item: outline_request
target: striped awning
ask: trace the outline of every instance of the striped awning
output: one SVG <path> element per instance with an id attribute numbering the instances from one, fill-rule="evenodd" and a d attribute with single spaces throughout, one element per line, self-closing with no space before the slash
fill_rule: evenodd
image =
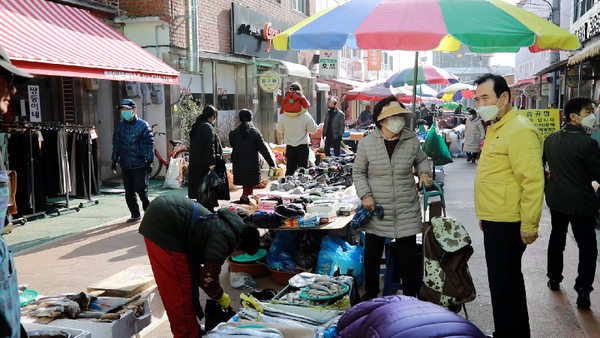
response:
<path id="1" fill-rule="evenodd" d="M 5 49 L 16 66 L 32 74 L 71 77 L 75 77 L 138 82 L 172 84 L 178 84 L 179 72 L 172 68 L 89 13 L 84 10 L 42 0 L 1 0 L 0 5 L 0 43 Z"/>
<path id="2" fill-rule="evenodd" d="M 567 64 L 568 66 L 572 66 L 595 56 L 600 55 L 600 41 L 598 41 L 584 48 L 573 55 L 569 60 Z"/>

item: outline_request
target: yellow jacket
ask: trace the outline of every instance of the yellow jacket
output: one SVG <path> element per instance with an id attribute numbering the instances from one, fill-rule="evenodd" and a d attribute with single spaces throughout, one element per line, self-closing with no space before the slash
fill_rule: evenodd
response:
<path id="1" fill-rule="evenodd" d="M 532 233 L 537 231 L 541 215 L 544 190 L 544 176 L 542 160 L 543 139 L 532 122 L 513 109 L 509 112 L 499 121 L 488 127 L 485 142 L 476 172 L 474 192 L 476 212 L 478 219 L 497 222 L 521 222 L 521 231 Z"/>

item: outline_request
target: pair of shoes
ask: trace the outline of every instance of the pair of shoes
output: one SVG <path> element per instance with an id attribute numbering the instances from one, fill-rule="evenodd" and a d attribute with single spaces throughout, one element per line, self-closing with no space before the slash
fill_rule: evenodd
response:
<path id="1" fill-rule="evenodd" d="M 142 219 L 141 218 L 140 216 L 136 217 L 132 217 L 125 222 L 130 223 L 136 222 Z"/>
<path id="2" fill-rule="evenodd" d="M 377 295 L 369 294 L 370 293 L 365 293 L 365 295 L 364 293 L 362 297 L 361 295 L 361 302 L 363 302 L 368 301 L 372 299 L 377 298 Z"/>
<path id="3" fill-rule="evenodd" d="M 591 305 L 590 296 L 590 292 L 588 289 L 584 288 L 581 288 L 577 289 L 578 296 L 577 301 L 577 306 L 580 308 L 589 308 Z"/>
<path id="4" fill-rule="evenodd" d="M 557 281 L 553 279 L 550 279 L 547 284 L 550 289 L 550 290 L 555 291 L 559 291 L 560 289 L 560 282 Z"/>

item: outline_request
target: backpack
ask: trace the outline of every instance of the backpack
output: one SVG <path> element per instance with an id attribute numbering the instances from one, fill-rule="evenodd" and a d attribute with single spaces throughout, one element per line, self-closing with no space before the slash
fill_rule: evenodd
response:
<path id="1" fill-rule="evenodd" d="M 296 113 L 300 114 L 305 112 L 309 106 L 308 102 L 302 93 L 298 91 L 289 91 L 284 98 L 282 104 L 280 113 Z"/>
<path id="2" fill-rule="evenodd" d="M 423 279 L 419 298 L 445 307 L 456 306 L 472 301 L 476 298 L 476 292 L 467 263 L 473 253 L 470 236 L 462 224 L 454 219 L 446 217 L 433 217 L 430 223 L 425 223 L 423 231 Z"/>

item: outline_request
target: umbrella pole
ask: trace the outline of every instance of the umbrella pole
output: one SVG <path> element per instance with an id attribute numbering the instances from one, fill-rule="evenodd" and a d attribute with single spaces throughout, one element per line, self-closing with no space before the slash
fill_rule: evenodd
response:
<path id="1" fill-rule="evenodd" d="M 415 54 L 415 63 L 413 81 L 413 112 L 415 115 L 415 119 L 411 119 L 411 130 L 414 130 L 414 125 L 416 117 L 416 89 L 419 69 L 418 68 L 418 51 L 416 51 Z"/>

